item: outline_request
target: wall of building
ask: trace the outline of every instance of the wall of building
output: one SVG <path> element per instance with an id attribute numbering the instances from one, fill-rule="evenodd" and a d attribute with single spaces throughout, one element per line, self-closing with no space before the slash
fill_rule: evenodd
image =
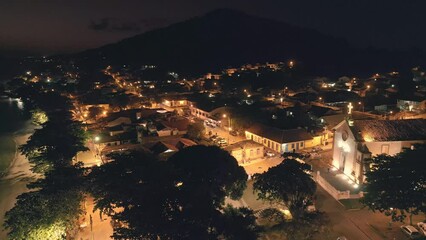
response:
<path id="1" fill-rule="evenodd" d="M 190 110 L 191 108 L 191 115 L 192 115 L 203 120 L 205 120 L 209 118 L 210 118 L 210 114 L 209 113 L 195 107 L 191 107 Z"/>
<path id="2" fill-rule="evenodd" d="M 277 142 L 260 136 L 247 131 L 246 132 L 246 138 L 263 145 L 279 153 L 288 152 L 292 152 L 293 150 L 297 151 L 303 149 L 307 147 L 306 144 L 307 141 L 300 141 L 296 142 L 284 143 L 282 144 Z M 315 142 L 319 140 L 315 140 Z"/>
<path id="3" fill-rule="evenodd" d="M 344 123 L 336 128 L 333 141 L 333 158 L 332 165 L 341 171 L 352 180 L 360 184 L 365 180 L 364 173 L 365 169 L 363 169 L 364 159 L 370 157 L 370 155 L 363 153 L 358 150 L 358 147 L 365 145 L 371 153 L 371 156 L 382 154 L 394 155 L 400 152 L 405 148 L 409 148 L 412 144 L 424 142 L 425 141 L 399 141 L 377 142 L 363 142 L 357 143 L 347 123 Z M 345 132 L 348 133 L 347 139 L 343 140 L 342 136 Z"/>
<path id="4" fill-rule="evenodd" d="M 282 151 L 281 144 L 277 142 L 271 140 L 260 136 L 247 131 L 246 132 L 246 138 L 263 145 L 279 153 L 283 152 Z"/>
<path id="5" fill-rule="evenodd" d="M 167 106 L 170 107 L 184 107 L 188 105 L 188 101 L 183 99 L 184 100 L 164 100 L 162 103 Z"/>
<path id="6" fill-rule="evenodd" d="M 239 149 L 233 150 L 231 151 L 231 155 L 240 163 L 245 163 L 248 161 L 255 160 L 263 157 L 264 155 L 264 147 L 258 146 L 260 147 L 254 147 L 243 149 Z"/>
<path id="7" fill-rule="evenodd" d="M 338 126 L 334 134 L 333 147 L 333 158 L 332 165 L 338 169 L 343 171 L 347 176 L 353 176 L 354 181 L 357 177 L 357 169 L 361 169 L 361 159 L 357 163 L 357 157 L 360 158 L 360 154 L 357 150 L 357 144 L 353 135 L 346 121 L 343 125 Z M 343 138 L 343 133 L 347 134 L 347 138 L 345 141 Z M 355 171 L 355 175 L 351 174 Z"/>
<path id="8" fill-rule="evenodd" d="M 308 141 L 297 141 L 299 142 L 294 142 L 286 143 L 282 144 L 282 151 L 285 152 L 289 152 L 298 151 L 303 149 L 306 148 L 306 142 Z"/>
<path id="9" fill-rule="evenodd" d="M 387 142 L 366 142 L 365 144 L 368 148 L 372 154 L 372 156 L 378 155 L 384 153 L 390 155 L 395 155 L 399 153 L 404 149 L 402 148 L 410 148 L 413 144 L 417 143 L 421 143 L 425 141 L 389 141 Z"/>
<path id="10" fill-rule="evenodd" d="M 305 142 L 305 146 L 303 147 L 308 148 L 318 146 L 320 146 L 322 143 L 322 139 L 323 141 L 324 136 L 320 135 L 321 136 L 314 136 L 312 140 L 306 140 Z"/>
<path id="11" fill-rule="evenodd" d="M 158 136 L 160 137 L 169 136 L 173 135 L 173 130 L 171 129 L 162 129 L 164 130 L 157 131 Z"/>

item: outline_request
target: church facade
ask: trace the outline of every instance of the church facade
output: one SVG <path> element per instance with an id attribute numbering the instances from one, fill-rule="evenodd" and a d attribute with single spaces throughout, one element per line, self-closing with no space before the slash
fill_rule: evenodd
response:
<path id="1" fill-rule="evenodd" d="M 334 128 L 333 151 L 333 158 L 332 165 L 347 176 L 357 184 L 362 184 L 365 179 L 364 173 L 369 170 L 369 163 L 368 159 L 374 156 L 381 154 L 395 155 L 400 152 L 405 148 L 409 148 L 418 143 L 426 143 L 426 119 L 411 119 L 407 120 L 345 120 L 340 123 Z"/>

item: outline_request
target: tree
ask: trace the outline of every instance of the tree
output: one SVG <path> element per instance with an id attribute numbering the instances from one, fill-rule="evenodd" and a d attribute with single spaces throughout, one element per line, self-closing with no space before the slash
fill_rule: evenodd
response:
<path id="1" fill-rule="evenodd" d="M 283 205 L 288 208 L 292 215 L 296 219 L 302 217 L 308 202 L 312 197 L 316 190 L 316 184 L 309 173 L 310 171 L 310 165 L 299 163 L 298 161 L 291 159 L 286 159 L 280 164 L 270 169 L 262 174 L 255 174 L 253 188 L 258 194 L 258 198 Z"/>
<path id="2" fill-rule="evenodd" d="M 230 197 L 234 199 L 241 197 L 247 177 L 243 168 L 238 166 L 237 161 L 226 152 L 216 147 L 194 146 L 182 150 L 175 154 L 166 162 L 157 161 L 151 154 L 136 152 L 130 152 L 110 155 L 113 161 L 94 169 L 89 175 L 90 189 L 95 199 L 96 207 L 123 225 L 115 227 L 113 237 L 119 239 L 216 239 L 220 236 L 224 239 L 256 239 L 257 233 L 252 212 L 247 209 L 234 209 L 224 206 L 225 197 Z"/>
<path id="3" fill-rule="evenodd" d="M 87 137 L 85 132 L 83 131 L 80 123 L 69 120 L 58 119 L 58 118 L 52 116 L 50 121 L 42 124 L 42 128 L 38 129 L 30 136 L 28 141 L 20 147 L 21 154 L 24 154 L 32 165 L 32 171 L 39 173 L 45 172 L 55 166 L 66 166 L 72 164 L 71 160 L 78 152 L 88 150 L 84 145 Z"/>
<path id="4" fill-rule="evenodd" d="M 32 165 L 32 171 L 44 176 L 27 185 L 31 191 L 20 195 L 16 205 L 6 213 L 5 227 L 9 230 L 8 236 L 12 239 L 50 239 L 54 240 L 65 239 L 74 226 L 81 211 L 81 202 L 83 198 L 82 183 L 84 172 L 80 164 L 73 164 L 73 159 L 79 151 L 88 150 L 85 146 L 86 134 L 82 129 L 80 123 L 72 121 L 69 109 L 68 101 L 59 95 L 50 95 L 46 98 L 35 95 L 34 105 L 46 112 L 49 120 L 41 125 L 30 137 L 26 144 L 20 146 L 20 150 L 29 160 Z M 50 103 L 48 99 L 57 101 Z"/>
<path id="5" fill-rule="evenodd" d="M 121 92 L 114 94 L 112 97 L 112 103 L 113 105 L 121 110 L 126 107 L 130 103 L 130 99 L 128 95 L 123 92 Z"/>
<path id="6" fill-rule="evenodd" d="M 31 111 L 32 115 L 31 116 L 32 122 L 37 125 L 41 125 L 47 122 L 48 120 L 48 118 L 45 112 L 40 109 L 35 109 Z"/>
<path id="7" fill-rule="evenodd" d="M 236 200 L 241 197 L 246 186 L 247 176 L 243 167 L 239 166 L 235 158 L 225 151 L 217 147 L 199 145 L 186 148 L 173 155 L 168 161 L 177 173 L 177 178 L 180 185 L 177 198 L 180 207 L 186 210 L 178 213 L 178 218 L 183 220 L 180 225 L 182 234 L 185 239 L 207 239 L 223 235 L 227 235 L 222 232 L 220 227 L 224 220 L 224 205 L 226 197 Z M 237 237 L 234 238 L 241 239 Z"/>
<path id="8" fill-rule="evenodd" d="M 216 146 L 209 146 L 197 145 L 183 149 L 172 156 L 169 161 L 179 174 L 179 178 L 182 183 L 181 192 L 188 191 L 188 193 L 198 190 L 198 194 L 205 194 L 206 200 L 210 201 L 216 207 L 223 205 L 224 201 L 227 196 L 235 200 L 241 198 L 243 192 L 246 187 L 246 182 L 248 177 L 243 167 L 239 166 L 235 158 L 226 151 Z"/>
<path id="9" fill-rule="evenodd" d="M 103 112 L 103 108 L 99 107 L 91 107 L 88 109 L 89 113 L 89 117 L 93 119 L 94 119 L 98 118 L 96 117 L 102 114 Z"/>
<path id="10" fill-rule="evenodd" d="M 187 134 L 188 138 L 195 140 L 200 140 L 202 137 L 205 131 L 205 128 L 202 122 L 196 122 L 194 123 L 189 125 L 187 130 Z"/>
<path id="11" fill-rule="evenodd" d="M 81 186 L 82 172 L 81 168 L 67 168 L 65 169 L 59 169 L 51 171 L 47 176 L 29 185 L 31 192 L 21 194 L 18 198 L 16 205 L 11 210 L 6 213 L 5 227 L 11 231 L 8 233 L 9 239 L 26 240 L 50 239 L 55 240 L 64 239 L 70 229 L 74 228 L 78 217 L 81 212 L 81 202 L 83 198 Z"/>
<path id="12" fill-rule="evenodd" d="M 111 216 L 113 220 L 124 224 L 124 226 L 115 226 L 113 236 L 116 239 L 157 239 L 156 236 L 166 239 L 170 239 L 169 232 L 178 227 L 171 224 L 175 221 L 169 218 L 169 214 L 174 211 L 168 202 L 172 203 L 173 195 L 177 190 L 173 173 L 166 163 L 157 161 L 152 155 L 144 152 L 128 152 L 109 155 L 113 161 L 93 169 L 88 177 L 89 183 L 89 192 L 94 196 L 96 209 L 98 209 L 104 214 Z"/>
<path id="13" fill-rule="evenodd" d="M 330 239 L 329 232 L 330 234 L 330 228 L 328 227 L 329 219 L 327 215 L 323 212 L 310 212 L 305 214 L 299 218 L 289 221 L 279 209 L 274 208 L 270 208 L 262 211 L 259 216 L 259 221 L 263 221 L 265 219 L 269 227 L 265 229 L 267 233 L 274 236 L 274 238 L 293 240 L 310 239 Z"/>
<path id="14" fill-rule="evenodd" d="M 406 149 L 400 153 L 394 156 L 384 155 L 379 155 L 371 159 L 371 167 L 370 171 L 366 172 L 365 195 L 362 201 L 367 207 L 373 211 L 378 211 L 392 217 L 392 221 L 403 221 L 409 214 L 410 218 L 410 223 L 412 223 L 411 217 L 421 212 L 426 212 L 426 188 L 426 176 L 424 156 L 426 156 L 426 144 L 421 145 L 415 145 L 413 149 Z"/>

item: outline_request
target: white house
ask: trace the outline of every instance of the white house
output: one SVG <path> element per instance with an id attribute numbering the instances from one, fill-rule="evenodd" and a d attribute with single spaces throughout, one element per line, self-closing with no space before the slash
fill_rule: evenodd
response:
<path id="1" fill-rule="evenodd" d="M 239 162 L 237 163 L 244 163 L 249 162 L 252 160 L 258 159 L 264 157 L 264 147 L 263 145 L 250 140 L 244 140 L 228 146 L 224 149 L 227 151 Z"/>
<path id="2" fill-rule="evenodd" d="M 368 159 L 375 155 L 384 154 L 394 155 L 400 152 L 405 148 L 409 148 L 416 143 L 426 143 L 426 119 L 408 119 L 406 120 L 345 120 L 338 124 L 335 128 L 333 143 L 333 158 L 332 165 L 358 184 L 362 184 L 365 178 L 364 173 L 369 170 L 369 164 Z"/>
<path id="3" fill-rule="evenodd" d="M 321 141 L 321 136 L 315 138 L 304 129 L 296 129 L 284 130 L 277 128 L 271 127 L 261 124 L 253 124 L 250 128 L 245 131 L 246 140 L 248 139 L 263 145 L 279 153 L 295 151 L 302 150 L 302 149 L 319 145 Z"/>

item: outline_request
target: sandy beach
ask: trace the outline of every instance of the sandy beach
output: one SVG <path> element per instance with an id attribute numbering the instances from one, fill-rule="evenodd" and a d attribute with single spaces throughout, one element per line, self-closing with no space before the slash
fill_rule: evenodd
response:
<path id="1" fill-rule="evenodd" d="M 6 239 L 6 234 L 4 231 L 2 226 L 4 221 L 4 214 L 13 207 L 16 202 L 16 197 L 29 190 L 26 186 L 29 182 L 38 176 L 30 171 L 30 164 L 25 156 L 16 151 L 15 156 L 8 170 L 8 171 L 2 179 L 0 179 L 0 239 Z M 33 131 L 33 127 L 28 127 L 30 128 L 26 128 L 24 132 L 16 132 L 14 139 L 17 147 L 20 145 L 25 143 Z"/>

